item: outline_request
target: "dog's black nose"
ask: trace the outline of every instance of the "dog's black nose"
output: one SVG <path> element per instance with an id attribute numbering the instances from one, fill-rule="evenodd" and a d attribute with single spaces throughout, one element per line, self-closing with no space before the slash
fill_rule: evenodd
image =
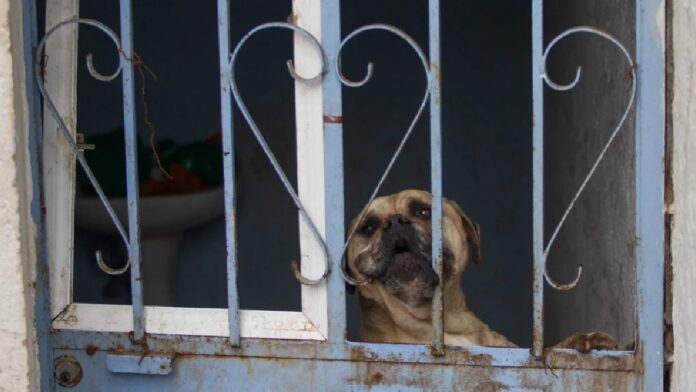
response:
<path id="1" fill-rule="evenodd" d="M 389 230 L 389 229 L 398 227 L 404 225 L 412 223 L 409 219 L 404 216 L 400 214 L 394 214 L 389 217 L 384 223 L 383 228 L 385 230 Z"/>

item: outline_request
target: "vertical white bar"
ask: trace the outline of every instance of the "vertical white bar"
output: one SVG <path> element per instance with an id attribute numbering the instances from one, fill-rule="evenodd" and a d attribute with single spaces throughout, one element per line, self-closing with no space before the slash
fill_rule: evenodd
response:
<path id="1" fill-rule="evenodd" d="M 311 84 L 295 81 L 295 101 L 297 149 L 297 179 L 298 195 L 306 210 L 321 235 L 325 239 L 324 147 L 323 106 L 322 83 Z M 302 285 L 302 312 L 315 326 L 323 336 L 328 336 L 327 309 L 327 285 L 325 280 L 314 286 Z M 300 216 L 300 241 L 301 267 L 303 275 L 309 278 L 317 278 L 323 274 L 325 264 L 321 246 L 317 243 L 308 227 Z M 321 55 L 313 45 L 300 35 L 295 34 L 294 43 L 294 65 L 298 74 L 308 78 L 321 72 Z M 321 43 L 321 2 L 314 0 L 293 0 L 293 13 L 295 24 L 309 32 Z"/>
<path id="2" fill-rule="evenodd" d="M 46 218 L 47 252 L 50 267 L 51 307 L 51 317 L 56 317 L 72 300 L 73 231 L 75 179 L 75 158 L 67 142 L 59 130 L 58 124 L 46 108 L 43 120 L 43 185 L 45 198 Z M 77 43 L 78 24 L 70 24 L 56 31 L 46 43 L 45 53 L 47 57 L 44 73 L 46 91 L 53 99 L 57 110 L 63 117 L 65 123 L 71 132 L 75 132 L 77 119 L 76 75 L 77 65 Z M 79 17 L 79 1 L 75 0 L 46 1 L 46 31 L 62 21 Z"/>
<path id="3" fill-rule="evenodd" d="M 533 118 L 533 153 L 532 157 L 533 181 L 533 261 L 534 265 L 533 272 L 533 323 L 532 352 L 535 357 L 541 357 L 543 350 L 543 317 L 544 271 L 544 239 L 543 235 L 544 213 L 544 192 L 543 163 L 544 152 L 543 139 L 544 114 L 543 107 L 543 82 L 542 78 L 543 62 L 543 0 L 532 0 L 532 76 Z"/>

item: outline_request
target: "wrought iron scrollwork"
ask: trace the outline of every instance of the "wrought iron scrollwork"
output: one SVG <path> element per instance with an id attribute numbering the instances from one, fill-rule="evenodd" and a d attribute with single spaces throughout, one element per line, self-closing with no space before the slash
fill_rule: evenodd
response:
<path id="1" fill-rule="evenodd" d="M 300 34 L 311 42 L 321 57 L 322 61 L 322 68 L 318 74 L 309 78 L 298 76 L 290 59 L 287 64 L 290 75 L 300 82 L 313 83 L 319 82 L 327 71 L 327 65 L 326 54 L 317 39 L 304 29 L 288 23 L 277 22 L 263 24 L 253 29 L 245 35 L 237 45 L 230 58 L 230 82 L 232 92 L 243 116 L 287 191 L 298 209 L 301 216 L 309 228 L 312 235 L 321 247 L 325 262 L 324 273 L 318 279 L 311 279 L 302 275 L 293 261 L 292 268 L 295 278 L 304 285 L 315 285 L 319 283 L 330 273 L 331 259 L 325 242 L 301 202 L 298 196 L 249 112 L 238 90 L 234 70 L 239 51 L 249 38 L 260 31 L 275 28 L 288 29 Z M 372 63 L 368 63 L 366 75 L 361 81 L 351 81 L 342 73 L 340 55 L 341 50 L 351 39 L 360 34 L 368 31 L 377 30 L 388 31 L 405 40 L 416 52 L 423 66 L 426 77 L 426 85 L 423 97 L 419 107 L 385 171 L 379 181 L 366 205 L 369 205 L 375 198 L 412 132 L 425 107 L 429 96 L 431 79 L 428 62 L 423 51 L 413 39 L 403 31 L 395 27 L 383 24 L 372 24 L 357 29 L 343 39 L 339 48 L 339 54 L 336 58 L 335 68 L 340 81 L 345 85 L 351 87 L 360 87 L 367 83 L 372 76 L 374 67 Z M 348 245 L 355 232 L 354 228 L 346 239 L 341 255 L 341 272 L 346 282 L 355 285 L 365 284 L 370 281 L 358 281 L 350 277 L 346 270 L 345 260 L 344 256 Z M 364 218 L 364 210 L 357 220 Z"/>
<path id="2" fill-rule="evenodd" d="M 357 29 L 344 38 L 340 44 L 335 66 L 338 77 L 343 84 L 349 87 L 359 87 L 364 85 L 372 78 L 374 66 L 372 62 L 368 63 L 365 76 L 362 80 L 356 81 L 352 81 L 345 76 L 342 71 L 340 54 L 347 43 L 359 34 L 369 31 L 386 31 L 394 34 L 408 43 L 416 53 L 423 67 L 426 79 L 426 83 L 421 101 L 417 111 L 407 129 L 385 170 L 381 176 L 370 197 L 358 217 L 356 221 L 360 223 L 367 213 L 367 208 L 377 196 L 386 178 L 391 171 L 404 146 L 408 140 L 427 103 L 430 93 L 432 81 L 432 76 L 429 69 L 429 63 L 424 52 L 413 38 L 409 36 L 406 32 L 393 26 L 382 24 L 370 24 Z M 352 229 L 348 235 L 341 254 L 341 270 L 344 280 L 348 283 L 354 285 L 363 285 L 368 284 L 371 280 L 356 280 L 351 277 L 347 270 L 345 255 L 349 244 L 360 224 L 356 224 Z"/>
<path id="3" fill-rule="evenodd" d="M 292 24 L 281 22 L 261 24 L 248 32 L 239 42 L 230 56 L 229 69 L 231 91 L 242 114 L 260 146 L 266 155 L 314 238 L 320 246 L 324 257 L 324 271 L 320 277 L 313 279 L 304 277 L 294 261 L 292 267 L 295 278 L 304 285 L 317 285 L 330 274 L 332 262 L 327 246 L 299 198 L 249 111 L 239 91 L 235 75 L 235 66 L 240 50 L 251 37 L 261 31 L 271 29 L 285 29 L 299 34 L 308 40 L 316 50 L 321 60 L 321 68 L 318 74 L 308 77 L 297 74 L 291 59 L 287 63 L 288 71 L 295 80 L 305 83 L 319 83 L 328 70 L 328 61 L 325 51 L 317 39 L 309 32 Z M 56 121 L 63 135 L 113 222 L 126 247 L 130 251 L 128 236 L 64 121 L 42 83 L 43 56 L 46 42 L 55 31 L 67 25 L 80 24 L 91 26 L 106 34 L 113 42 L 121 59 L 117 68 L 113 73 L 105 75 L 95 70 L 91 53 L 86 56 L 86 66 L 91 76 L 105 83 L 114 80 L 121 72 L 124 61 L 132 61 L 122 52 L 120 39 L 113 30 L 95 20 L 78 18 L 59 23 L 48 31 L 40 42 L 36 50 L 35 67 L 39 90 L 49 111 Z M 582 274 L 582 266 L 579 266 L 576 278 L 571 283 L 559 284 L 550 277 L 546 264 L 549 251 L 579 197 L 621 129 L 633 105 L 636 91 L 636 79 L 634 63 L 627 49 L 612 35 L 592 27 L 580 26 L 565 31 L 552 40 L 543 52 L 541 77 L 550 88 L 560 91 L 570 90 L 578 84 L 582 73 L 582 67 L 577 68 L 574 80 L 566 84 L 555 83 L 546 72 L 548 55 L 560 40 L 574 34 L 587 33 L 597 35 L 608 40 L 620 49 L 630 65 L 631 91 L 628 103 L 623 115 L 555 227 L 543 253 L 544 276 L 549 285 L 558 290 L 568 290 L 576 286 Z M 416 41 L 401 29 L 385 24 L 370 24 L 357 29 L 345 37 L 340 44 L 334 66 L 340 82 L 347 87 L 362 87 L 373 77 L 374 66 L 371 62 L 367 64 L 365 76 L 359 80 L 351 80 L 343 74 L 341 56 L 342 49 L 356 36 L 369 31 L 387 31 L 406 41 L 416 54 L 422 66 L 426 79 L 423 95 L 418 108 L 393 155 L 366 203 L 368 207 L 376 197 L 420 118 L 430 96 L 432 78 L 427 57 Z M 349 232 L 340 256 L 340 269 L 345 282 L 354 285 L 366 285 L 370 280 L 354 280 L 347 271 L 345 255 L 349 244 L 356 232 L 355 226 Z M 100 252 L 96 251 L 96 257 L 99 267 L 106 273 L 114 275 L 125 273 L 130 265 L 130 259 L 122 268 L 114 269 L 105 266 Z M 358 223 L 367 214 L 364 208 L 358 217 Z"/>
<path id="4" fill-rule="evenodd" d="M 548 56 L 550 52 L 559 41 L 571 35 L 585 33 L 596 35 L 606 39 L 619 48 L 629 64 L 629 69 L 631 84 L 630 96 L 626 107 L 620 120 L 594 162 L 554 229 L 543 253 L 544 277 L 548 284 L 556 290 L 568 290 L 574 288 L 578 283 L 582 274 L 582 265 L 579 266 L 575 279 L 569 283 L 563 284 L 557 282 L 550 277 L 547 267 L 547 259 L 550 249 L 579 197 L 585 189 L 589 181 L 594 174 L 599 164 L 603 159 L 616 137 L 620 132 L 634 102 L 636 91 L 636 76 L 634 63 L 627 49 L 613 36 L 596 28 L 587 26 L 579 26 L 567 30 L 555 37 L 548 45 L 544 51 L 542 61 L 543 71 L 541 76 L 546 84 L 551 88 L 558 91 L 566 91 L 575 87 L 579 82 L 582 72 L 582 66 L 577 68 L 574 80 L 567 84 L 560 84 L 553 81 L 547 73 L 546 69 Z"/>
<path id="5" fill-rule="evenodd" d="M 286 175 L 257 125 L 250 114 L 245 103 L 240 94 L 236 80 L 235 67 L 240 50 L 251 37 L 260 31 L 277 28 L 290 30 L 298 33 L 309 41 L 317 51 L 321 59 L 321 68 L 318 74 L 308 78 L 298 75 L 290 59 L 287 64 L 290 75 L 297 80 L 306 83 L 315 83 L 321 80 L 327 69 L 327 61 L 325 53 L 321 45 L 315 37 L 307 31 L 292 24 L 281 22 L 274 22 L 260 25 L 248 32 L 240 41 L 235 48 L 230 58 L 229 66 L 231 91 L 242 114 L 260 146 L 272 165 L 283 185 L 297 207 L 302 218 L 307 225 L 312 235 L 320 246 L 324 257 L 324 272 L 319 278 L 313 279 L 304 277 L 294 261 L 291 266 L 294 276 L 301 283 L 307 285 L 315 285 L 320 283 L 330 272 L 331 259 L 325 242 L 300 200 L 298 195 Z"/>
<path id="6" fill-rule="evenodd" d="M 113 41 L 121 60 L 117 69 L 111 75 L 103 75 L 94 68 L 92 60 L 92 54 L 88 54 L 86 58 L 87 68 L 91 76 L 98 80 L 105 82 L 111 81 L 119 75 L 122 69 L 123 60 L 130 61 L 123 52 L 120 40 L 115 32 L 100 22 L 90 19 L 78 18 L 60 22 L 45 33 L 36 50 L 34 65 L 39 92 L 43 98 L 44 102 L 66 140 L 71 150 L 77 158 L 87 177 L 113 222 L 129 254 L 130 250 L 129 240 L 125 230 L 109 202 L 77 144 L 51 98 L 45 89 L 42 76 L 45 45 L 50 36 L 63 27 L 74 24 L 91 26 L 106 34 Z M 95 255 L 99 268 L 106 273 L 112 275 L 118 275 L 127 271 L 130 266 L 129 258 L 123 267 L 116 269 L 109 268 L 103 261 L 100 250 Z"/>

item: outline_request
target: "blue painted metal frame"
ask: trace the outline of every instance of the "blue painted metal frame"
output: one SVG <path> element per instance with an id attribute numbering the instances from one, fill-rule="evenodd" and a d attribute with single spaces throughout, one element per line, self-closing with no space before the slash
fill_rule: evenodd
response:
<path id="1" fill-rule="evenodd" d="M 443 277 L 442 240 L 442 158 L 441 117 L 441 100 L 440 25 L 440 0 L 429 0 L 429 29 L 430 85 L 430 144 L 431 166 L 431 192 L 432 196 L 431 211 L 432 248 L 431 253 L 433 267 L 441 282 L 445 282 Z M 432 302 L 432 347 L 433 355 L 444 356 L 444 309 L 443 296 L 444 284 L 439 284 L 435 291 Z"/>
<path id="2" fill-rule="evenodd" d="M 344 211 L 343 134 L 342 121 L 327 121 L 326 119 L 342 119 L 342 104 L 341 83 L 336 73 L 328 72 L 322 79 L 322 90 L 324 129 L 325 240 L 333 265 L 329 266 L 334 273 L 327 275 L 328 337 L 329 343 L 340 343 L 346 340 L 346 316 L 345 283 L 340 273 L 343 254 L 345 234 Z M 322 21 L 333 21 L 329 23 L 322 23 L 321 32 L 321 43 L 329 64 L 336 63 L 341 43 L 340 2 L 336 0 L 321 0 L 321 15 Z"/>
<path id="3" fill-rule="evenodd" d="M 128 213 L 130 276 L 134 327 L 133 332 L 135 340 L 139 340 L 144 337 L 146 328 L 144 314 L 143 288 L 140 246 L 139 201 L 139 179 L 137 169 L 137 132 L 135 108 L 133 70 L 134 64 L 132 29 L 131 0 L 120 0 L 121 49 L 124 53 L 121 58 L 123 93 L 124 131 L 126 154 L 126 170 Z"/>
<path id="4" fill-rule="evenodd" d="M 638 89 L 636 108 L 636 178 L 637 208 L 638 345 L 637 352 L 598 352 L 587 355 L 565 350 L 548 350 L 543 361 L 539 360 L 543 346 L 543 226 L 543 182 L 541 177 L 543 160 L 543 87 L 539 72 L 542 49 L 542 1 L 534 0 L 533 5 L 533 42 L 534 150 L 533 157 L 534 179 L 534 233 L 535 291 L 534 314 L 535 332 L 532 350 L 480 347 L 452 347 L 441 357 L 433 356 L 429 346 L 351 343 L 345 341 L 345 312 L 343 283 L 338 273 L 329 274 L 329 342 L 321 342 L 239 339 L 238 301 L 236 295 L 236 262 L 234 252 L 228 254 L 228 306 L 230 313 L 230 338 L 149 335 L 144 342 L 134 341 L 128 334 L 61 330 L 54 332 L 50 343 L 39 327 L 42 351 L 47 354 L 41 362 L 43 370 L 42 390 L 51 390 L 52 383 L 49 345 L 58 351 L 72 353 L 87 364 L 94 362 L 81 350 L 91 347 L 100 351 L 121 352 L 141 352 L 146 346 L 146 352 L 215 355 L 226 357 L 231 361 L 242 357 L 251 363 L 266 358 L 309 359 L 328 369 L 321 378 L 326 385 L 331 384 L 330 378 L 346 372 L 338 369 L 347 361 L 390 364 L 457 364 L 465 374 L 469 365 L 516 368 L 542 380 L 549 377 L 538 374 L 538 370 L 550 366 L 563 377 L 581 368 L 626 373 L 627 387 L 634 385 L 645 392 L 662 389 L 662 298 L 663 252 L 662 211 L 664 102 L 663 98 L 664 42 L 655 18 L 661 5 L 658 0 L 637 0 L 636 35 L 637 39 Z M 340 123 L 325 123 L 327 235 L 326 239 L 334 264 L 331 270 L 338 271 L 344 233 L 343 210 L 342 128 Z M 439 62 L 439 12 L 433 12 L 438 0 L 431 0 L 430 27 L 431 74 L 435 79 L 431 88 L 431 152 L 434 227 L 441 227 L 441 186 Z M 223 106 L 223 145 L 225 157 L 226 188 L 228 243 L 234 247 L 234 157 L 228 61 L 221 56 L 221 102 Z M 133 146 L 129 151 L 129 170 L 135 170 L 135 134 L 132 62 L 124 61 L 123 68 L 124 110 L 127 146 Z M 131 225 L 131 242 L 134 289 L 135 340 L 145 335 L 142 303 L 142 289 L 139 278 L 138 225 Z M 324 77 L 324 113 L 330 116 L 341 116 L 340 83 L 333 72 Z M 132 42 L 129 0 L 121 0 L 121 32 L 124 54 L 132 59 Z M 332 64 L 340 43 L 340 24 L 322 27 L 323 46 Z M 229 53 L 229 0 L 218 0 L 219 9 L 225 11 L 219 15 L 220 53 Z M 326 20 L 339 20 L 338 1 L 322 0 L 322 17 Z M 37 318 L 48 323 L 46 290 L 43 295 L 37 295 Z M 137 219 L 137 180 L 128 187 L 129 204 L 133 204 L 131 219 Z M 441 251 L 441 231 L 434 228 L 433 259 L 437 268 Z M 28 86 L 29 101 L 38 104 L 37 92 Z M 433 345 L 436 351 L 442 339 L 434 332 Z M 25 50 L 27 65 L 33 62 L 32 52 Z M 592 377 L 600 373 L 580 373 L 579 378 Z M 41 124 L 36 110 L 32 117 L 34 124 Z M 46 276 L 44 266 L 39 262 L 39 276 Z M 31 29 L 31 43 L 36 44 L 36 32 Z M 32 7 L 27 7 L 25 18 L 31 18 Z M 38 167 L 33 167 L 34 178 L 40 178 Z M 434 330 L 441 329 L 441 322 L 434 321 Z"/>
<path id="5" fill-rule="evenodd" d="M 532 73 L 531 77 L 532 87 L 533 122 L 532 138 L 533 204 L 532 208 L 533 216 L 532 248 L 533 254 L 533 321 L 532 352 L 535 357 L 541 358 L 543 351 L 543 325 L 544 261 L 543 257 L 544 241 L 543 232 L 544 210 L 544 188 L 543 165 L 544 154 L 543 143 L 544 116 L 543 91 L 544 86 L 542 78 L 543 70 L 543 0 L 532 0 Z"/>
<path id="6" fill-rule="evenodd" d="M 536 360 L 527 348 L 514 348 L 475 346 L 448 346 L 444 356 L 433 356 L 429 345 L 350 342 L 333 343 L 326 341 L 312 341 L 242 338 L 239 346 L 230 345 L 225 337 L 186 336 L 150 334 L 147 342 L 148 354 L 207 355 L 252 357 L 286 359 L 311 358 L 329 360 L 459 365 L 476 366 L 497 366 L 523 368 L 584 369 L 594 370 L 629 371 L 636 369 L 638 358 L 633 351 L 597 351 L 586 354 L 580 354 L 574 350 L 564 349 L 546 350 L 544 361 Z M 101 351 L 128 353 L 139 352 L 143 350 L 138 342 L 133 342 L 126 333 L 110 333 L 90 331 L 61 330 L 54 333 L 54 344 L 61 349 L 80 350 L 90 346 Z"/>
<path id="7" fill-rule="evenodd" d="M 25 90 L 29 122 L 28 135 L 29 146 L 27 146 L 31 178 L 32 198 L 30 207 L 32 223 L 36 229 L 37 237 L 33 239 L 36 250 L 36 283 L 35 288 L 34 319 L 38 349 L 38 386 L 41 392 L 53 391 L 53 347 L 50 334 L 51 326 L 51 308 L 48 258 L 46 257 L 47 239 L 44 221 L 44 216 L 41 212 L 44 205 L 42 186 L 42 172 L 40 159 L 42 142 L 42 114 L 40 94 L 34 72 L 27 69 L 25 73 Z M 31 0 L 21 0 L 20 4 L 22 12 L 23 57 L 27 68 L 34 62 L 34 49 L 38 45 L 37 16 L 36 3 Z"/>
<path id="8" fill-rule="evenodd" d="M 225 203 L 226 245 L 227 299 L 228 316 L 229 342 L 238 346 L 240 338 L 240 327 L 239 304 L 237 285 L 237 248 L 236 227 L 235 161 L 233 122 L 232 96 L 230 91 L 231 73 L 229 57 L 230 50 L 229 35 L 229 0 L 218 0 L 218 38 L 219 54 L 221 114 L 224 181 Z"/>
<path id="9" fill-rule="evenodd" d="M 664 32 L 665 20 L 659 20 L 658 16 L 664 17 L 664 2 L 660 0 L 636 0 L 636 53 L 637 73 L 636 120 L 636 224 L 637 294 L 636 309 L 638 328 L 637 349 L 643 362 L 642 391 L 656 391 L 663 389 L 663 333 L 664 219 L 663 215 L 664 195 L 664 173 L 665 79 L 665 53 Z"/>

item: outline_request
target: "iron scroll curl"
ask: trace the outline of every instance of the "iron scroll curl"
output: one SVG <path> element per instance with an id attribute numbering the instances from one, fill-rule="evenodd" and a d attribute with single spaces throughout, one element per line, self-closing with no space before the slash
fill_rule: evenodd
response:
<path id="1" fill-rule="evenodd" d="M 343 39 L 339 47 L 335 65 L 336 72 L 341 83 L 349 87 L 360 87 L 366 84 L 372 77 L 375 65 L 371 62 L 367 64 L 365 76 L 360 80 L 355 81 L 351 80 L 344 75 L 342 70 L 341 53 L 347 43 L 360 34 L 370 31 L 386 31 L 393 34 L 402 39 L 414 50 L 423 68 L 426 82 L 422 98 L 418 108 L 394 153 L 365 205 L 366 207 L 361 211 L 356 220 L 357 224 L 351 229 L 344 244 L 341 254 L 341 272 L 344 280 L 351 285 L 358 286 L 368 284 L 372 280 L 357 280 L 351 277 L 347 270 L 346 261 L 346 254 L 349 244 L 356 232 L 360 222 L 364 219 L 368 207 L 376 197 L 413 131 L 424 110 L 430 96 L 432 81 L 429 62 L 423 50 L 413 38 L 401 29 L 387 24 L 370 24 L 357 29 L 352 32 Z"/>
<path id="2" fill-rule="evenodd" d="M 123 65 L 123 61 L 130 61 L 122 50 L 122 46 L 119 38 L 115 32 L 102 23 L 92 19 L 76 18 L 61 22 L 49 29 L 39 43 L 36 50 L 34 68 L 39 91 L 49 112 L 55 120 L 69 147 L 77 159 L 107 212 L 114 224 L 129 254 L 131 250 L 128 237 L 124 228 L 108 200 L 72 135 L 65 122 L 58 111 L 50 95 L 46 92 L 42 77 L 45 47 L 47 40 L 58 30 L 69 25 L 78 24 L 90 26 L 106 34 L 113 42 L 120 58 L 118 67 L 112 74 L 104 75 L 97 71 L 93 64 L 93 57 L 91 53 L 86 56 L 86 64 L 88 71 L 92 77 L 103 82 L 113 81 L 121 72 Z M 125 273 L 130 267 L 130 256 L 123 267 L 116 269 L 110 268 L 104 263 L 101 252 L 97 249 L 95 256 L 99 268 L 104 272 L 110 275 L 119 275 Z"/>
<path id="3" fill-rule="evenodd" d="M 619 49 L 626 59 L 629 65 L 629 75 L 631 82 L 630 96 L 622 116 L 588 172 L 584 178 L 581 184 L 566 208 L 561 218 L 555 227 L 544 249 L 543 254 L 544 277 L 547 283 L 556 290 L 569 290 L 575 287 L 578 283 L 582 274 L 582 265 L 579 266 L 574 280 L 565 284 L 558 283 L 550 277 L 547 265 L 548 254 L 560 231 L 567 219 L 576 202 L 585 189 L 610 147 L 622 129 L 634 103 L 636 92 L 636 76 L 635 65 L 627 49 L 611 34 L 590 26 L 578 26 L 564 31 L 553 39 L 544 50 L 542 58 L 542 72 L 541 77 L 550 88 L 559 91 L 567 91 L 572 89 L 579 83 L 582 73 L 582 67 L 578 66 L 573 81 L 566 84 L 555 83 L 547 73 L 547 63 L 548 55 L 557 43 L 566 37 L 576 34 L 590 34 L 599 36 L 609 41 Z"/>
<path id="4" fill-rule="evenodd" d="M 318 74 L 310 77 L 300 76 L 295 70 L 292 60 L 288 60 L 287 65 L 290 75 L 298 81 L 311 84 L 321 81 L 327 70 L 327 59 L 323 48 L 316 38 L 306 30 L 291 24 L 283 22 L 272 22 L 259 25 L 248 32 L 236 46 L 230 57 L 229 65 L 230 85 L 232 93 L 243 116 L 263 151 L 273 167 L 286 190 L 291 197 L 303 220 L 309 228 L 310 232 L 320 247 L 324 257 L 324 271 L 319 278 L 306 278 L 299 269 L 296 262 L 292 262 L 291 267 L 295 278 L 304 285 L 316 285 L 322 282 L 330 272 L 331 261 L 327 246 L 313 221 L 304 207 L 296 191 L 293 187 L 248 109 L 239 91 L 235 73 L 235 66 L 240 50 L 251 37 L 261 31 L 271 29 L 287 29 L 299 34 L 308 40 L 316 50 L 321 58 L 321 68 Z"/>

